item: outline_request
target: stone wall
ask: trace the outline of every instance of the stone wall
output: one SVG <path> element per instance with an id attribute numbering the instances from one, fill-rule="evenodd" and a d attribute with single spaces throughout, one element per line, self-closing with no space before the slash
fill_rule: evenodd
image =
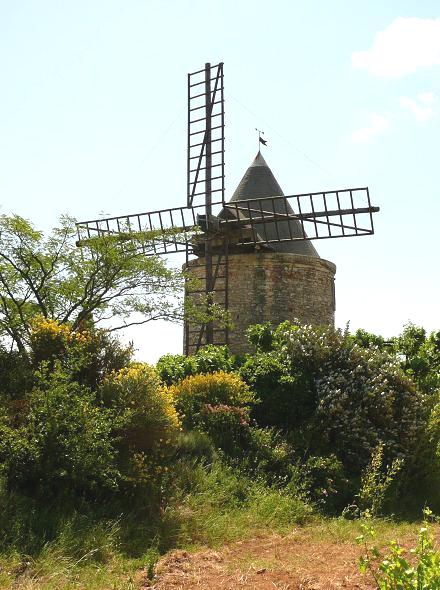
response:
<path id="1" fill-rule="evenodd" d="M 228 332 L 228 346 L 233 353 L 242 353 L 250 351 L 245 336 L 246 328 L 251 324 L 267 322 L 277 325 L 283 321 L 297 319 L 302 322 L 317 325 L 334 325 L 335 300 L 334 279 L 336 268 L 334 264 L 322 259 L 289 253 L 261 252 L 230 255 L 228 263 L 228 307 L 233 326 Z M 191 273 L 203 280 L 203 258 L 188 262 Z M 214 339 L 216 343 L 224 343 L 225 333 L 215 325 Z M 189 334 L 190 353 L 194 352 L 197 340 L 196 334 Z M 225 278 L 217 279 L 216 288 L 220 289 L 224 288 Z M 219 292 L 217 299 L 219 303 L 223 303 L 223 293 Z"/>

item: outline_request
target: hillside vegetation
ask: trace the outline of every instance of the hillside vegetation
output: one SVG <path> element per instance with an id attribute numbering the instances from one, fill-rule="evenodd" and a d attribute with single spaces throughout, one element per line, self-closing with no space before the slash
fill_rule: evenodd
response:
<path id="1" fill-rule="evenodd" d="M 378 530 L 406 534 L 407 526 L 376 519 L 393 516 L 396 523 L 421 517 L 424 506 L 440 514 L 440 334 L 409 324 L 400 335 L 387 341 L 377 335 L 290 323 L 251 326 L 248 335 L 254 353 L 238 357 L 230 354 L 226 347 L 205 346 L 195 356 L 165 355 L 154 367 L 133 360 L 131 347 L 123 346 L 112 333 L 99 328 L 93 318 L 115 314 L 124 324 L 128 313 L 150 311 L 150 317 L 166 315 L 171 309 L 163 297 L 151 297 L 151 288 L 167 293 L 167 280 L 173 292 L 179 279 L 159 264 L 137 262 L 131 249 L 99 241 L 82 261 L 74 250 L 70 221 L 47 242 L 24 219 L 3 217 L 0 265 L 0 587 L 25 589 L 134 588 L 148 584 L 159 556 L 174 548 L 216 547 L 259 535 L 289 534 L 297 526 L 308 525 L 307 531 L 323 526 L 351 539 L 370 520 Z M 438 554 L 434 551 L 421 560 L 435 565 Z M 140 275 L 144 292 L 133 294 Z"/>

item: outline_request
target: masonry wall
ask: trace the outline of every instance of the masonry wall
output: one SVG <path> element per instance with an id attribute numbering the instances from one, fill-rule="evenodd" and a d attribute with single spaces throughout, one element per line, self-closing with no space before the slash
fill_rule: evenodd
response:
<path id="1" fill-rule="evenodd" d="M 247 327 L 252 324 L 267 322 L 276 325 L 286 320 L 297 320 L 315 325 L 333 325 L 335 308 L 334 281 L 336 266 L 332 263 L 323 259 L 288 253 L 262 252 L 230 255 L 228 263 L 228 308 L 234 327 L 228 331 L 228 346 L 233 353 L 250 352 L 245 335 Z M 189 262 L 189 270 L 203 282 L 203 258 Z M 216 343 L 224 343 L 225 333 L 215 325 L 214 339 Z M 189 337 L 190 353 L 195 352 L 197 334 L 191 333 Z M 221 278 L 216 280 L 216 288 L 224 289 L 225 279 Z M 224 296 L 220 291 L 216 297 L 219 304 L 223 304 Z"/>

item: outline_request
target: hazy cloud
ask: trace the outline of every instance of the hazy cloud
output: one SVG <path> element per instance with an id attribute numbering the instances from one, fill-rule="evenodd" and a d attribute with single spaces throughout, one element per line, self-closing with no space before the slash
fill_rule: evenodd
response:
<path id="1" fill-rule="evenodd" d="M 369 125 L 366 126 L 355 131 L 351 136 L 352 142 L 357 143 L 364 143 L 369 141 L 389 128 L 390 124 L 389 117 L 375 113 L 372 113 L 369 118 Z"/>
<path id="2" fill-rule="evenodd" d="M 421 68 L 440 64 L 440 18 L 428 19 L 398 17 L 384 30 L 377 33 L 370 49 L 353 53 L 352 58 L 353 67 L 366 70 L 376 76 L 388 78 L 396 78 L 413 73 Z"/>
<path id="3" fill-rule="evenodd" d="M 411 112 L 418 121 L 425 121 L 431 118 L 434 114 L 434 110 L 432 106 L 431 106 L 434 100 L 434 94 L 430 92 L 419 94 L 415 100 L 408 97 L 401 97 L 399 100 L 401 107 Z"/>

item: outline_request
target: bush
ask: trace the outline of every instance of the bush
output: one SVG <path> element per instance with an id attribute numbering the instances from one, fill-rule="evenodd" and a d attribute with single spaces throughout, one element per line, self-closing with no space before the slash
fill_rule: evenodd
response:
<path id="1" fill-rule="evenodd" d="M 421 327 L 410 324 L 406 325 L 401 335 L 393 339 L 393 343 L 395 351 L 402 359 L 401 364 L 408 375 L 415 381 L 422 392 L 431 395 L 440 392 L 440 332 L 433 332 L 427 335 L 425 330 Z"/>
<path id="2" fill-rule="evenodd" d="M 403 467 L 403 471 L 396 494 L 395 503 L 411 515 L 417 514 L 421 506 L 430 505 L 437 514 L 440 510 L 440 395 L 437 394 L 434 399 L 430 399 L 427 408 L 431 407 L 425 428 L 419 439 L 416 451 Z M 407 490 L 411 490 L 410 495 Z"/>
<path id="3" fill-rule="evenodd" d="M 303 490 L 302 478 L 298 469 L 299 458 L 294 448 L 285 438 L 280 431 L 270 428 L 261 428 L 253 427 L 249 429 L 248 437 L 245 448 L 242 449 L 241 462 L 243 468 L 248 472 L 265 480 L 270 484 L 276 483 L 282 486 L 290 485 L 293 481 Z"/>
<path id="4" fill-rule="evenodd" d="M 153 479 L 166 467 L 166 461 L 172 451 L 181 425 L 169 391 L 163 387 L 156 371 L 151 366 L 141 363 L 135 363 L 107 376 L 99 391 L 99 396 L 104 406 L 111 410 L 114 421 L 114 427 L 119 440 L 118 447 L 121 453 L 120 459 L 124 464 L 123 470 L 128 481 L 133 484 L 144 483 Z"/>
<path id="5" fill-rule="evenodd" d="M 169 391 L 173 398 L 177 410 L 185 427 L 190 428 L 199 424 L 201 414 L 207 405 L 214 406 L 225 406 L 239 408 L 244 408 L 252 401 L 253 397 L 247 385 L 238 375 L 232 373 L 219 372 L 188 377 L 178 384 L 170 387 Z"/>
<path id="6" fill-rule="evenodd" d="M 218 405 L 205 404 L 202 408 L 197 418 L 194 419 L 194 427 L 203 431 L 209 435 L 215 446 L 223 451 L 229 456 L 236 456 L 243 457 L 248 443 L 250 429 L 249 426 L 249 412 L 247 408 L 236 407 L 222 404 Z"/>
<path id="7" fill-rule="evenodd" d="M 161 357 L 157 363 L 156 368 L 162 380 L 168 385 L 177 384 L 186 377 L 193 375 L 220 372 L 230 372 L 234 370 L 238 361 L 235 357 L 230 354 L 226 346 L 207 345 L 199 349 L 199 350 L 194 356 L 175 355 L 165 355 Z"/>
<path id="8" fill-rule="evenodd" d="M 310 384 L 308 375 L 300 372 L 288 373 L 277 352 L 273 351 L 265 353 L 260 352 L 247 359 L 240 368 L 239 372 L 241 376 L 254 392 L 256 403 L 252 405 L 251 416 L 260 426 L 280 428 L 286 431 L 296 428 L 311 417 L 316 405 L 315 397 Z"/>
<path id="9" fill-rule="evenodd" d="M 373 451 L 382 440 L 385 444 L 385 460 L 390 463 L 395 457 L 406 458 L 414 452 L 423 424 L 423 400 L 411 382 L 402 372 L 395 361 L 387 355 L 370 349 L 366 350 L 354 347 L 348 350 L 342 349 L 340 357 L 332 360 L 325 366 L 315 382 L 318 398 L 315 419 L 314 437 L 318 447 L 324 443 L 325 447 L 334 449 L 345 465 L 356 472 L 367 464 Z"/>
<path id="10" fill-rule="evenodd" d="M 266 353 L 258 352 L 254 358 L 248 358 L 239 371 L 254 391 L 256 399 L 261 405 L 252 408 L 252 415 L 260 424 L 281 428 L 290 438 L 299 452 L 307 456 L 326 457 L 333 454 L 341 461 L 347 475 L 357 477 L 369 461 L 372 452 L 382 440 L 385 444 L 385 460 L 390 463 L 396 457 L 407 457 L 413 453 L 425 419 L 422 398 L 411 381 L 400 368 L 398 360 L 375 346 L 361 347 L 348 333 L 329 327 L 316 327 L 292 324 L 285 322 L 273 331 L 270 339 L 265 334 L 265 342 L 271 341 L 272 350 Z"/>
<path id="11" fill-rule="evenodd" d="M 125 347 L 117 340 L 104 331 L 85 327 L 74 331 L 69 324 L 62 324 L 50 319 L 38 316 L 34 319 L 30 341 L 31 345 L 31 357 L 34 368 L 38 368 L 39 364 L 44 361 L 51 367 L 57 360 L 61 363 L 66 372 L 70 373 L 72 379 L 95 389 L 106 375 L 127 365 L 132 358 L 132 346 Z"/>
<path id="12" fill-rule="evenodd" d="M 33 381 L 33 372 L 29 361 L 26 355 L 15 350 L 7 350 L 0 343 L 0 373 L 1 377 L 0 388 L 0 400 L 15 400 L 21 398 L 25 392 L 29 391 L 32 387 Z"/>
<path id="13" fill-rule="evenodd" d="M 56 364 L 51 373 L 40 372 L 39 384 L 26 399 L 20 413 L 13 415 L 3 415 L 0 424 L 0 457 L 1 473 L 8 489 L 48 499 L 65 495 L 99 494 L 117 489 L 120 478 L 120 474 L 116 466 L 116 455 L 112 433 L 112 423 L 110 413 L 96 405 L 95 395 L 87 388 L 70 381 Z"/>
<path id="14" fill-rule="evenodd" d="M 322 509 L 333 514 L 340 514 L 341 510 L 352 500 L 356 490 L 356 486 L 354 482 L 346 476 L 342 462 L 333 454 L 326 456 L 309 456 L 301 468 L 300 474 L 308 497 L 311 502 Z"/>
<path id="15" fill-rule="evenodd" d="M 170 385 L 177 383 L 184 379 L 185 377 L 193 375 L 197 373 L 197 365 L 195 357 L 191 356 L 167 354 L 161 357 L 156 364 L 156 370 L 161 379 L 165 384 Z"/>

